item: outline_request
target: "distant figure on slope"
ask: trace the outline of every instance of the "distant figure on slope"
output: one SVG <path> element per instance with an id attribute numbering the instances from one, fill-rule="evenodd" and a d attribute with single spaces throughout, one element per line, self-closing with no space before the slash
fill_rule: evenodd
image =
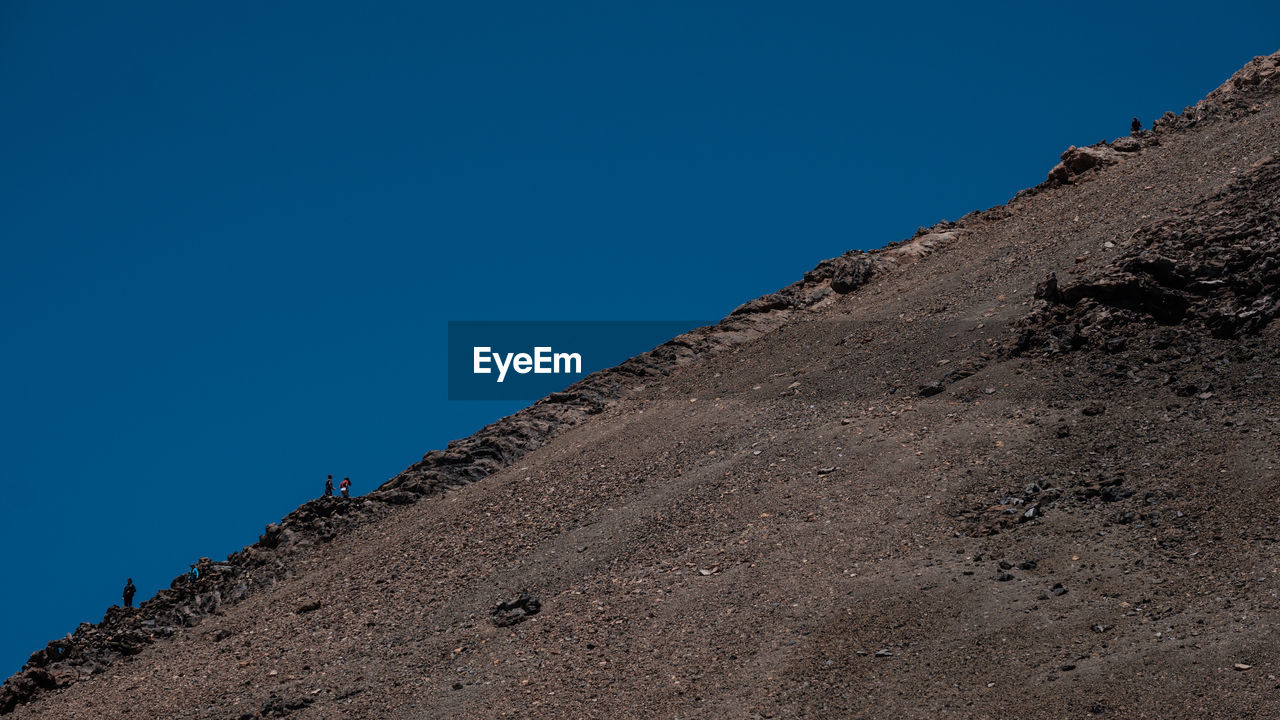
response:
<path id="1" fill-rule="evenodd" d="M 325 484 L 325 488 L 324 497 L 331 497 L 333 494 L 334 485 L 333 487 L 333 475 L 329 474 Z"/>
<path id="2" fill-rule="evenodd" d="M 123 590 L 123 600 L 125 608 L 132 608 L 132 601 L 135 594 L 136 590 L 131 578 L 127 578 L 126 584 Z"/>
<path id="3" fill-rule="evenodd" d="M 349 490 L 351 486 L 351 482 L 348 476 L 344 478 L 340 484 L 340 490 L 343 498 L 349 498 Z"/>
<path id="4" fill-rule="evenodd" d="M 1142 131 L 1142 123 L 1137 117 L 1133 117 L 1131 124 L 1131 134 L 1135 134 Z"/>

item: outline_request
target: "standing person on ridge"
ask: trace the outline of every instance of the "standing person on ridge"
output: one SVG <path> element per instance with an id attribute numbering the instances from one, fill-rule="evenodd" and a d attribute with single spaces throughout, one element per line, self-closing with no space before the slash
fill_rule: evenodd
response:
<path id="1" fill-rule="evenodd" d="M 123 590 L 123 600 L 125 608 L 132 608 L 132 601 L 135 594 L 136 590 L 131 578 L 127 578 L 126 584 Z"/>
<path id="2" fill-rule="evenodd" d="M 344 477 L 343 481 L 340 483 L 340 487 L 341 493 L 343 498 L 349 498 L 349 491 L 351 484 L 349 477 Z"/>
<path id="3" fill-rule="evenodd" d="M 325 484 L 324 497 L 331 497 L 333 494 L 333 475 L 329 474 Z"/>

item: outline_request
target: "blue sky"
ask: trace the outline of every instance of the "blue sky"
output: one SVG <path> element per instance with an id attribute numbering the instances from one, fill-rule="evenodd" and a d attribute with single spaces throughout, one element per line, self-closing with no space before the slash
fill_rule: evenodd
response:
<path id="1" fill-rule="evenodd" d="M 1048 4 L 652 2 L 640 3 L 51 3 L 0 1 L 0 257 L 0 448 L 5 462 L 0 537 L 10 559 L 0 570 L 0 669 L 5 676 L 44 642 L 100 617 L 130 575 L 146 598 L 201 555 L 219 558 L 255 539 L 263 526 L 319 492 L 325 474 L 350 475 L 363 493 L 433 449 L 517 408 L 516 404 L 447 402 L 443 359 L 448 319 L 675 319 L 720 317 L 741 302 L 787 284 L 823 258 L 900 239 L 919 226 L 997 204 L 1042 179 L 1064 147 L 1125 134 L 1132 116 L 1150 119 L 1193 103 L 1251 57 L 1277 50 L 1280 8 L 1265 2 Z"/>

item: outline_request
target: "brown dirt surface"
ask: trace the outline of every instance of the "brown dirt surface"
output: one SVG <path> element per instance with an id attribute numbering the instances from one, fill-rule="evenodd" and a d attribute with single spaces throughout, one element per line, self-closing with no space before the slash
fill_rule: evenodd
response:
<path id="1" fill-rule="evenodd" d="M 0 709 L 18 718 L 759 718 L 1280 717 L 1280 322 L 1280 81 L 1277 55 L 1256 60 L 1199 104 L 1127 139 L 1068 151 L 1046 182 L 1001 206 L 941 225 L 872 253 L 853 253 L 825 262 L 788 288 L 745 305 L 719 325 L 696 331 L 429 455 L 366 498 L 315 500 L 268 529 L 257 543 L 131 611 L 119 610 L 38 652 L 0 693 Z"/>

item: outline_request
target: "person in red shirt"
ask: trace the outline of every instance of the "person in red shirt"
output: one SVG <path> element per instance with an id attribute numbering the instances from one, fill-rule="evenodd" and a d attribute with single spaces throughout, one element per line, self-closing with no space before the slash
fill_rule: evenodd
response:
<path id="1" fill-rule="evenodd" d="M 343 498 L 349 498 L 349 491 L 351 484 L 349 477 L 344 477 L 339 487 Z"/>

